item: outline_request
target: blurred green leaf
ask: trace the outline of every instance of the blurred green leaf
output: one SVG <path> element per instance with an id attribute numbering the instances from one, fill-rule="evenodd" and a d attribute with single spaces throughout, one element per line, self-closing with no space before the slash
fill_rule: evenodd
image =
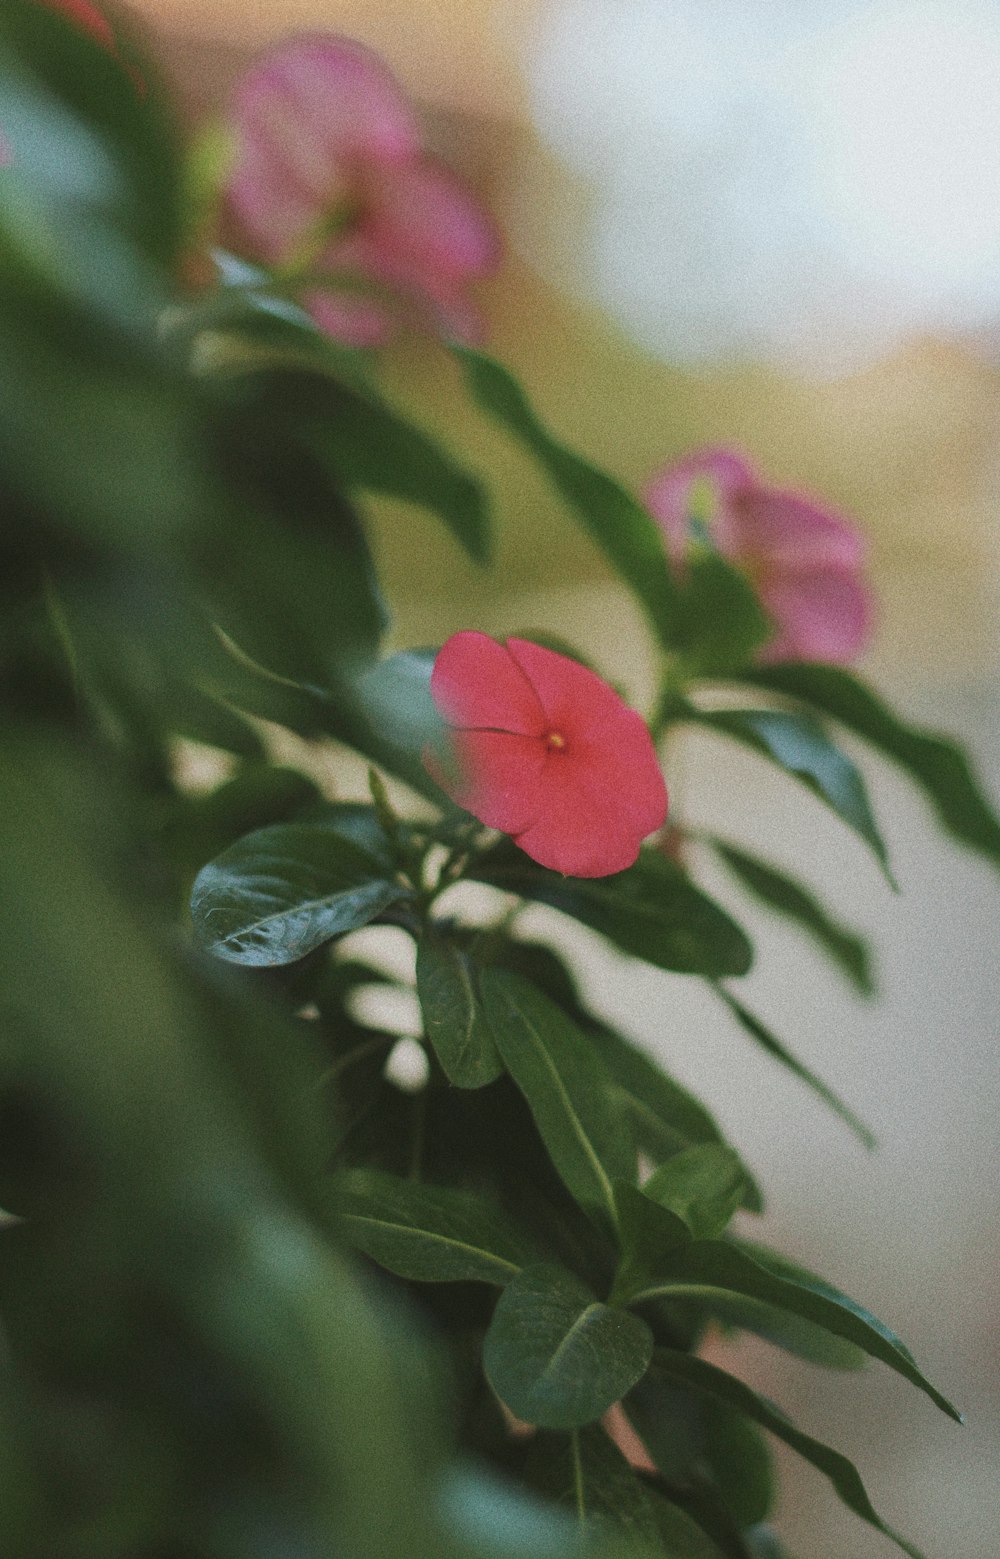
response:
<path id="1" fill-rule="evenodd" d="M 1000 865 L 1000 821 L 993 806 L 982 791 L 961 748 L 949 739 L 908 726 L 859 678 L 837 667 L 807 664 L 786 664 L 759 668 L 745 675 L 745 680 L 814 706 L 855 733 L 908 773 L 929 798 L 943 827 L 955 838 Z"/>
<path id="2" fill-rule="evenodd" d="M 724 1139 L 714 1119 L 698 1099 L 679 1084 L 636 1044 L 601 1023 L 593 1023 L 586 1028 L 587 1038 L 597 1051 L 605 1068 L 624 1097 L 638 1148 L 657 1164 L 686 1148 L 699 1143 L 722 1143 Z M 748 1170 L 743 1166 L 743 1206 L 755 1213 L 763 1210 L 763 1199 Z"/>
<path id="3" fill-rule="evenodd" d="M 293 424 L 298 438 L 333 473 L 339 485 L 349 492 L 372 492 L 404 500 L 436 513 L 473 559 L 484 564 L 489 558 L 489 525 L 485 496 L 478 482 L 456 466 L 438 444 L 375 395 L 338 382 L 327 375 L 291 369 L 273 369 L 255 377 L 259 408 Z"/>
<path id="4" fill-rule="evenodd" d="M 450 1081 L 462 1088 L 478 1088 L 495 1080 L 503 1072 L 503 1064 L 482 1009 L 473 963 L 464 951 L 440 932 L 428 927 L 420 936 L 417 955 L 417 989 L 428 1037 Z"/>
<path id="5" fill-rule="evenodd" d="M 607 1076 L 569 1018 L 549 999 L 523 979 L 494 968 L 483 973 L 481 987 L 485 1013 L 503 1062 L 526 1100 L 553 1164 L 569 1190 L 583 1208 L 614 1228 L 617 1218 L 613 1180 L 634 1177 L 635 1165 L 615 1101 L 609 1095 Z"/>
<path id="6" fill-rule="evenodd" d="M 787 1352 L 809 1362 L 826 1368 L 853 1371 L 863 1368 L 866 1362 L 865 1355 L 857 1346 L 827 1332 L 810 1322 L 755 1299 L 720 1293 L 698 1304 L 699 1315 L 711 1317 L 727 1328 L 751 1332 Z"/>
<path id="7" fill-rule="evenodd" d="M 494 1390 L 516 1417 L 544 1428 L 573 1428 L 595 1421 L 623 1396 L 646 1370 L 654 1346 L 651 1332 L 638 1317 L 599 1302 L 586 1285 L 565 1270 L 548 1264 L 525 1268 L 502 1292 L 483 1346 L 483 1367 Z"/>
<path id="8" fill-rule="evenodd" d="M 654 1380 L 661 1379 L 682 1385 L 733 1408 L 776 1436 L 828 1477 L 840 1498 L 852 1511 L 889 1538 L 912 1559 L 921 1559 L 919 1551 L 885 1524 L 873 1508 L 857 1471 L 848 1459 L 795 1428 L 777 1408 L 728 1373 L 703 1360 L 668 1349 L 657 1349 L 652 1374 Z M 757 1519 L 764 1519 L 766 1508 Z"/>
<path id="9" fill-rule="evenodd" d="M 878 1145 L 875 1135 L 855 1113 L 825 1082 L 795 1057 L 758 1017 L 721 985 L 712 985 L 742 1028 L 766 1051 L 802 1081 L 841 1119 L 846 1123 L 867 1149 L 872 1150 Z"/>
<path id="10" fill-rule="evenodd" d="M 716 977 L 747 974 L 752 961 L 752 947 L 743 932 L 730 917 L 690 882 L 681 869 L 654 850 L 644 850 L 636 864 L 623 873 L 600 879 L 565 878 L 534 865 L 508 840 L 472 860 L 465 875 L 521 896 L 548 904 L 599 932 L 625 952 L 666 969 Z"/>
<path id="11" fill-rule="evenodd" d="M 837 965 L 859 991 L 868 997 L 874 993 L 870 947 L 866 940 L 834 919 L 812 893 L 793 878 L 726 841 L 713 837 L 709 842 L 743 887 L 758 900 L 776 913 L 802 928 Z"/>
<path id="12" fill-rule="evenodd" d="M 664 1255 L 659 1282 L 630 1295 L 629 1303 L 641 1303 L 652 1298 L 690 1295 L 710 1299 L 716 1290 L 747 1295 L 798 1315 L 857 1345 L 871 1357 L 885 1363 L 924 1392 L 949 1416 L 961 1423 L 961 1414 L 925 1379 L 908 1350 L 888 1327 L 829 1285 L 776 1275 L 732 1242 L 701 1241 Z"/>
<path id="13" fill-rule="evenodd" d="M 641 1546 L 637 1553 L 666 1554 L 666 1559 L 719 1559 L 712 1548 L 672 1548 L 660 1542 L 660 1533 L 651 1493 L 597 1422 L 571 1434 L 540 1433 L 535 1436 L 526 1470 L 527 1482 L 542 1494 L 573 1511 L 581 1527 L 595 1537 L 614 1532 L 630 1540 L 629 1553 L 633 1553 L 632 1543 Z"/>
<path id="14" fill-rule="evenodd" d="M 389 906 L 414 897 L 413 891 L 387 875 L 381 862 L 354 843 L 321 825 L 279 824 L 248 835 L 200 870 L 192 891 L 191 909 L 196 940 L 204 949 L 225 960 L 253 967 L 270 967 L 295 962 L 334 937 L 366 924 Z"/>
<path id="15" fill-rule="evenodd" d="M 735 1151 L 722 1144 L 704 1143 L 681 1151 L 664 1162 L 643 1185 L 642 1191 L 645 1196 L 680 1217 L 696 1239 L 711 1239 L 722 1233 L 743 1201 L 745 1193 L 745 1177 L 741 1161 Z"/>
<path id="16" fill-rule="evenodd" d="M 749 664 L 757 651 L 772 634 L 772 625 L 749 580 L 709 545 L 691 548 L 679 577 L 679 597 L 670 632 L 671 645 L 680 660 L 680 669 L 686 676 L 715 676 L 729 674 Z"/>
<path id="17" fill-rule="evenodd" d="M 533 411 L 523 390 L 507 369 L 481 352 L 464 347 L 453 347 L 475 400 L 486 413 L 503 426 L 535 456 L 560 493 L 641 604 L 657 638 L 669 647 L 671 623 L 678 594 L 669 572 L 663 542 L 655 523 L 641 504 L 616 481 L 552 437 Z"/>
<path id="18" fill-rule="evenodd" d="M 708 1479 L 730 1519 L 740 1530 L 758 1525 L 770 1512 L 774 1498 L 774 1477 L 769 1449 L 757 1427 L 727 1401 L 693 1391 L 685 1382 L 673 1380 L 667 1372 L 653 1366 L 627 1397 L 623 1407 L 655 1464 L 669 1483 L 700 1487 Z"/>
<path id="19" fill-rule="evenodd" d="M 814 717 L 769 710 L 700 710 L 688 705 L 682 718 L 723 733 L 756 750 L 807 785 L 870 847 L 891 885 L 896 887 L 888 863 L 886 848 L 874 818 L 863 778 L 855 764 L 834 744 Z"/>
<path id="20" fill-rule="evenodd" d="M 503 1285 L 515 1277 L 524 1265 L 538 1256 L 499 1211 L 478 1195 L 463 1190 L 432 1186 L 369 1170 L 357 1170 L 341 1175 L 336 1185 L 341 1224 L 349 1241 L 382 1266 L 404 1278 L 421 1282 L 475 1281 Z"/>

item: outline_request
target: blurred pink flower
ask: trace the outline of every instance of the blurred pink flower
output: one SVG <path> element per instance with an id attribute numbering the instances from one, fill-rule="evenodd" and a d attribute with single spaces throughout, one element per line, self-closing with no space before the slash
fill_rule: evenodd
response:
<path id="1" fill-rule="evenodd" d="M 663 531 L 671 560 L 682 568 L 690 537 L 691 514 L 700 512 L 718 549 L 750 578 L 777 631 L 760 653 L 761 661 L 810 660 L 845 664 L 855 659 L 867 645 L 871 631 L 872 603 L 863 575 L 866 542 L 853 524 L 803 496 L 763 484 L 743 456 L 725 449 L 707 448 L 685 458 L 654 476 L 645 493 L 647 505 Z M 709 502 L 700 501 L 701 488 Z"/>
<path id="2" fill-rule="evenodd" d="M 262 258 L 295 279 L 297 273 L 313 281 L 300 299 L 323 329 L 348 345 L 369 346 L 384 343 L 394 332 L 401 313 L 432 321 L 434 328 L 458 338 L 475 339 L 481 333 L 480 315 L 467 296 L 467 283 L 494 270 L 500 258 L 500 240 L 492 220 L 454 176 L 422 153 L 418 121 L 398 82 L 378 56 L 360 44 L 335 35 L 301 35 L 267 52 L 239 82 L 233 115 L 237 159 L 227 189 L 231 211 Z"/>

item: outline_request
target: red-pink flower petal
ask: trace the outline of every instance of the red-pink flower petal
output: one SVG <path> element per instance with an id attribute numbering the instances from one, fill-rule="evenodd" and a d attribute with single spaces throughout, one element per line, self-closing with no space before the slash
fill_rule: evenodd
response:
<path id="1" fill-rule="evenodd" d="M 775 571 L 760 581 L 760 593 L 764 606 L 779 626 L 778 634 L 764 649 L 760 658 L 766 662 L 797 659 L 847 664 L 855 660 L 867 646 L 871 631 L 871 610 L 869 593 L 851 569 L 824 568 L 813 571 Z"/>
<path id="2" fill-rule="evenodd" d="M 627 753 L 555 751 L 550 754 L 541 782 L 542 806 L 531 826 L 515 834 L 517 844 L 538 863 L 569 876 L 598 877 L 622 871 L 635 862 L 643 838 L 663 825 L 667 808 L 666 790 L 645 726 L 635 714 L 646 743 L 636 741 L 637 732 L 628 732 Z"/>
<path id="3" fill-rule="evenodd" d="M 453 800 L 488 826 L 514 835 L 531 826 L 543 806 L 548 753 L 543 741 L 537 737 L 492 730 L 463 730 L 452 731 L 450 753 L 446 764 L 431 763 L 433 775 Z"/>
<path id="4" fill-rule="evenodd" d="M 537 862 L 565 874 L 593 877 L 621 871 L 634 862 L 643 838 L 663 825 L 667 807 L 666 791 L 648 730 L 639 716 L 595 673 L 564 656 L 526 640 L 510 639 L 504 647 L 480 633 L 465 631 L 446 642 L 436 660 L 431 687 L 436 708 L 452 726 L 450 764 L 440 762 L 432 752 L 425 755 L 426 766 L 450 796 L 486 824 L 512 834 L 520 846 Z"/>
<path id="5" fill-rule="evenodd" d="M 493 729 L 538 737 L 544 735 L 546 728 L 544 711 L 532 684 L 507 648 L 480 631 L 464 630 L 452 636 L 437 654 L 431 678 L 431 693 L 437 710 L 450 725 L 461 728 Z"/>

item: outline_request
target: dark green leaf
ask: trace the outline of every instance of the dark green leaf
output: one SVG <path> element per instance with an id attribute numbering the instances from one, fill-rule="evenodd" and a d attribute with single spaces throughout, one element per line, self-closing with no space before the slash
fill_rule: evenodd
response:
<path id="1" fill-rule="evenodd" d="M 723 1143 L 722 1134 L 713 1118 L 697 1098 L 668 1075 L 639 1046 L 602 1024 L 595 1023 L 586 1027 L 587 1038 L 597 1051 L 603 1064 L 624 1097 L 638 1148 L 657 1163 L 696 1143 Z M 749 1211 L 763 1211 L 763 1198 L 745 1166 L 743 1204 Z"/>
<path id="2" fill-rule="evenodd" d="M 191 908 L 196 939 L 204 949 L 229 961 L 258 968 L 293 963 L 334 937 L 364 925 L 390 905 L 414 897 L 411 890 L 388 877 L 382 863 L 350 841 L 323 826 L 284 824 L 260 830 L 239 841 L 202 869 L 193 887 Z"/>
<path id="3" fill-rule="evenodd" d="M 574 1428 L 593 1422 L 617 1402 L 646 1371 L 654 1342 L 646 1323 L 628 1312 L 600 1303 L 586 1285 L 563 1269 L 548 1264 L 526 1268 L 503 1290 L 483 1345 L 483 1366 L 491 1385 L 510 1410 L 522 1420 L 546 1428 Z"/>
<path id="4" fill-rule="evenodd" d="M 868 742 L 909 774 L 931 801 L 943 826 L 957 839 L 1000 865 L 1000 824 L 993 806 L 984 794 L 962 749 L 946 738 L 908 726 L 859 678 L 838 667 L 807 664 L 786 664 L 759 668 L 744 675 L 753 683 L 813 705 Z"/>
<path id="5" fill-rule="evenodd" d="M 489 1026 L 484 1017 L 472 960 L 462 949 L 430 927 L 420 936 L 417 955 L 417 987 L 427 1035 L 450 1081 L 462 1088 L 478 1088 L 495 1080 L 503 1072 L 503 1065 Z"/>
<path id="6" fill-rule="evenodd" d="M 685 718 L 725 734 L 761 753 L 802 781 L 830 807 L 872 850 L 891 885 L 896 886 L 889 867 L 886 849 L 874 817 L 863 777 L 855 764 L 832 741 L 814 717 L 771 710 L 696 710 L 689 705 Z"/>
<path id="7" fill-rule="evenodd" d="M 682 1219 L 696 1239 L 711 1239 L 722 1232 L 745 1197 L 745 1176 L 738 1153 L 723 1145 L 709 1143 L 691 1147 L 673 1156 L 660 1166 L 643 1186 L 643 1194 Z"/>
<path id="8" fill-rule="evenodd" d="M 715 676 L 729 674 L 751 663 L 754 654 L 771 636 L 774 629 L 749 580 L 710 546 L 693 546 L 684 564 L 677 612 L 672 620 L 670 638 L 686 675 Z"/>
<path id="9" fill-rule="evenodd" d="M 613 1181 L 634 1176 L 635 1166 L 621 1118 L 601 1066 L 572 1021 L 549 999 L 523 979 L 500 970 L 486 969 L 480 981 L 485 1013 L 504 1064 L 526 1100 L 554 1167 L 578 1203 L 602 1222 L 615 1225 L 617 1217 Z"/>
<path id="10" fill-rule="evenodd" d="M 476 561 L 486 563 L 489 555 L 489 525 L 484 494 L 477 481 L 453 464 L 442 448 L 374 394 L 339 382 L 324 374 L 291 369 L 273 369 L 257 378 L 262 406 L 272 408 L 274 416 L 295 421 L 297 435 L 346 490 L 377 493 L 412 502 L 437 514 Z"/>
<path id="11" fill-rule="evenodd" d="M 574 1513 L 579 1526 L 599 1537 L 621 1536 L 638 1546 L 641 1556 L 651 1552 L 667 1555 L 667 1559 L 719 1559 L 714 1550 L 661 1545 L 653 1496 L 599 1424 L 594 1424 L 570 1435 L 541 1432 L 534 1439 L 524 1473 L 530 1486 Z"/>
<path id="12" fill-rule="evenodd" d="M 687 1224 L 673 1212 L 662 1206 L 628 1183 L 621 1182 L 615 1185 L 621 1254 L 611 1296 L 614 1301 L 656 1281 L 664 1258 L 672 1251 L 690 1242 L 691 1234 Z"/>
<path id="13" fill-rule="evenodd" d="M 616 481 L 553 438 L 538 419 L 521 387 L 506 369 L 483 353 L 456 346 L 453 350 L 463 365 L 472 394 L 482 409 L 529 449 L 552 480 L 556 488 L 642 605 L 656 636 L 669 647 L 671 621 L 677 605 L 677 590 L 668 570 L 664 545 L 657 526 L 645 508 Z"/>
<path id="14" fill-rule="evenodd" d="M 926 1393 L 947 1415 L 961 1423 L 961 1414 L 925 1379 L 908 1350 L 892 1331 L 863 1308 L 828 1285 L 778 1276 L 733 1243 L 703 1240 L 666 1255 L 658 1282 L 630 1296 L 630 1303 L 640 1303 L 652 1298 L 689 1297 L 711 1299 L 716 1291 L 747 1295 L 798 1315 L 859 1346 L 868 1356 L 880 1360 Z"/>
<path id="15" fill-rule="evenodd" d="M 689 881 L 681 869 L 654 850 L 646 850 L 629 870 L 603 879 L 566 879 L 533 864 L 511 843 L 506 841 L 471 862 L 466 875 L 510 892 L 551 905 L 607 937 L 623 951 L 668 970 L 714 976 L 746 974 L 752 962 L 752 948 L 744 933 L 732 919 Z"/>
<path id="16" fill-rule="evenodd" d="M 720 985 L 713 985 L 715 989 L 741 1026 L 770 1054 L 814 1091 L 850 1128 L 870 1151 L 877 1146 L 877 1140 L 872 1132 L 826 1083 L 796 1058 L 748 1008 Z"/>
<path id="17" fill-rule="evenodd" d="M 668 1483 L 698 1487 L 709 1479 L 722 1506 L 738 1529 L 750 1528 L 767 1518 L 775 1496 L 770 1450 L 756 1426 L 727 1402 L 699 1394 L 653 1367 L 625 1400 L 624 1409 L 657 1467 Z"/>
<path id="18" fill-rule="evenodd" d="M 423 1282 L 478 1281 L 502 1286 L 514 1278 L 525 1264 L 536 1259 L 536 1254 L 497 1209 L 477 1195 L 463 1190 L 430 1186 L 368 1169 L 346 1172 L 337 1182 L 338 1204 L 345 1236 L 351 1243 L 381 1265 L 405 1279 Z"/>
<path id="19" fill-rule="evenodd" d="M 851 1462 L 845 1457 L 795 1428 L 780 1410 L 729 1374 L 703 1360 L 668 1349 L 657 1349 L 653 1376 L 688 1387 L 733 1408 L 776 1436 L 824 1474 L 848 1508 L 893 1541 L 913 1559 L 920 1559 L 919 1552 L 884 1523 L 872 1506 L 860 1477 Z"/>
<path id="20" fill-rule="evenodd" d="M 865 940 L 833 919 L 814 895 L 791 877 L 722 839 L 711 838 L 711 844 L 745 889 L 766 906 L 804 929 L 842 970 L 863 995 L 872 995 L 874 988 L 871 965 L 871 949 Z"/>

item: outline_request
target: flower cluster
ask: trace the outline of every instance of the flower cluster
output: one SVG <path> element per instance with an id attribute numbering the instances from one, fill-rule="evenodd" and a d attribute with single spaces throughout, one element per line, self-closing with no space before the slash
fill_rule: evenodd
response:
<path id="1" fill-rule="evenodd" d="M 333 35 L 306 35 L 267 52 L 239 82 L 231 119 L 236 151 L 227 191 L 231 211 L 258 253 L 287 276 L 320 328 L 346 344 L 361 347 L 383 345 L 406 314 L 456 338 L 476 339 L 482 330 L 478 313 L 466 294 L 469 282 L 490 273 L 499 262 L 500 242 L 494 223 L 456 179 L 423 152 L 417 118 L 398 83 L 381 59 L 361 44 Z"/>

